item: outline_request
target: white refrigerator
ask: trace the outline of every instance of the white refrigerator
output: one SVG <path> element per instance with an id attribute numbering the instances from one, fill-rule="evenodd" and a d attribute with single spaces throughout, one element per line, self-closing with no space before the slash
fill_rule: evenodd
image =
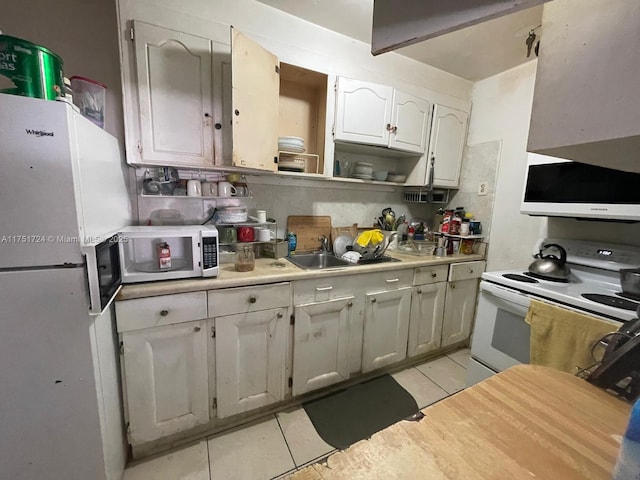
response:
<path id="1" fill-rule="evenodd" d="M 117 342 L 111 307 L 98 316 L 89 314 L 88 273 L 82 248 L 132 222 L 125 163 L 117 140 L 84 118 L 66 103 L 0 94 L 0 470 L 2 478 L 39 480 L 120 478 L 126 456 L 119 387 Z"/>

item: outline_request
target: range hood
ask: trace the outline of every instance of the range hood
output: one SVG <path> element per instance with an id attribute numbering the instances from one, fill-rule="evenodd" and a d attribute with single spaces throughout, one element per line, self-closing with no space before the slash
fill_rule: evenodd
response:
<path id="1" fill-rule="evenodd" d="M 640 43 L 640 2 L 632 0 L 563 0 L 548 3 L 544 6 L 542 30 L 544 37 L 540 47 L 528 144 L 528 151 L 629 172 L 640 173 L 640 97 L 638 90 L 640 75 L 640 57 L 638 50 Z"/>
<path id="2" fill-rule="evenodd" d="M 437 1 L 412 0 L 402 2 L 400 7 L 398 0 L 374 0 L 372 36 L 372 54 L 376 55 L 414 44 L 495 18 L 539 5 L 551 0 L 459 0 Z"/>

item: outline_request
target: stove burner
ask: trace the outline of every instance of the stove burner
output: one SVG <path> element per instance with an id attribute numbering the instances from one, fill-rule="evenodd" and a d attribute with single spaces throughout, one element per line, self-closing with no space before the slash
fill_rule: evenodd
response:
<path id="1" fill-rule="evenodd" d="M 640 296 L 631 294 L 630 293 L 620 292 L 616 292 L 616 295 L 636 302 L 640 302 Z"/>
<path id="2" fill-rule="evenodd" d="M 635 311 L 638 307 L 638 303 L 634 302 L 621 298 L 609 295 L 597 294 L 582 294 L 582 298 L 583 297 L 589 300 L 609 306 L 619 308 L 626 310 Z"/>
<path id="3" fill-rule="evenodd" d="M 518 274 L 502 274 L 503 277 L 508 279 L 526 283 L 539 283 L 539 281 L 533 278 Z"/>
<path id="4" fill-rule="evenodd" d="M 570 279 L 558 279 L 546 277 L 546 276 L 530 272 L 524 272 L 524 275 L 542 280 L 543 280 L 556 283 L 570 283 Z"/>

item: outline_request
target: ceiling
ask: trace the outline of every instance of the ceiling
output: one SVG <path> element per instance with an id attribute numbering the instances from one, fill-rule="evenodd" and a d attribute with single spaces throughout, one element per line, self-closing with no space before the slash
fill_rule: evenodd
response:
<path id="1" fill-rule="evenodd" d="M 501 17 L 397 50 L 398 53 L 472 81 L 483 79 L 514 67 L 527 61 L 525 41 L 530 30 L 541 25 L 542 6 L 538 6 Z M 257 0 L 263 3 L 269 5 L 310 22 L 370 44 L 373 9 L 373 0 Z M 540 36 L 540 29 L 535 32 Z"/>

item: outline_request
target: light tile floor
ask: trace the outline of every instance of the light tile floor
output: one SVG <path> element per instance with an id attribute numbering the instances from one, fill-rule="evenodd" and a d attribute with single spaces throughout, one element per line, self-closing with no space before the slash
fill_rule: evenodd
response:
<path id="1" fill-rule="evenodd" d="M 124 480 L 256 480 L 277 478 L 328 456 L 336 450 L 320 438 L 303 408 L 297 407 L 270 416 L 260 421 L 207 439 L 160 457 L 130 466 L 125 472 Z M 466 369 L 470 356 L 470 349 L 462 349 L 450 354 L 404 370 L 392 375 L 394 379 L 414 397 L 419 407 L 423 408 L 464 388 Z"/>

